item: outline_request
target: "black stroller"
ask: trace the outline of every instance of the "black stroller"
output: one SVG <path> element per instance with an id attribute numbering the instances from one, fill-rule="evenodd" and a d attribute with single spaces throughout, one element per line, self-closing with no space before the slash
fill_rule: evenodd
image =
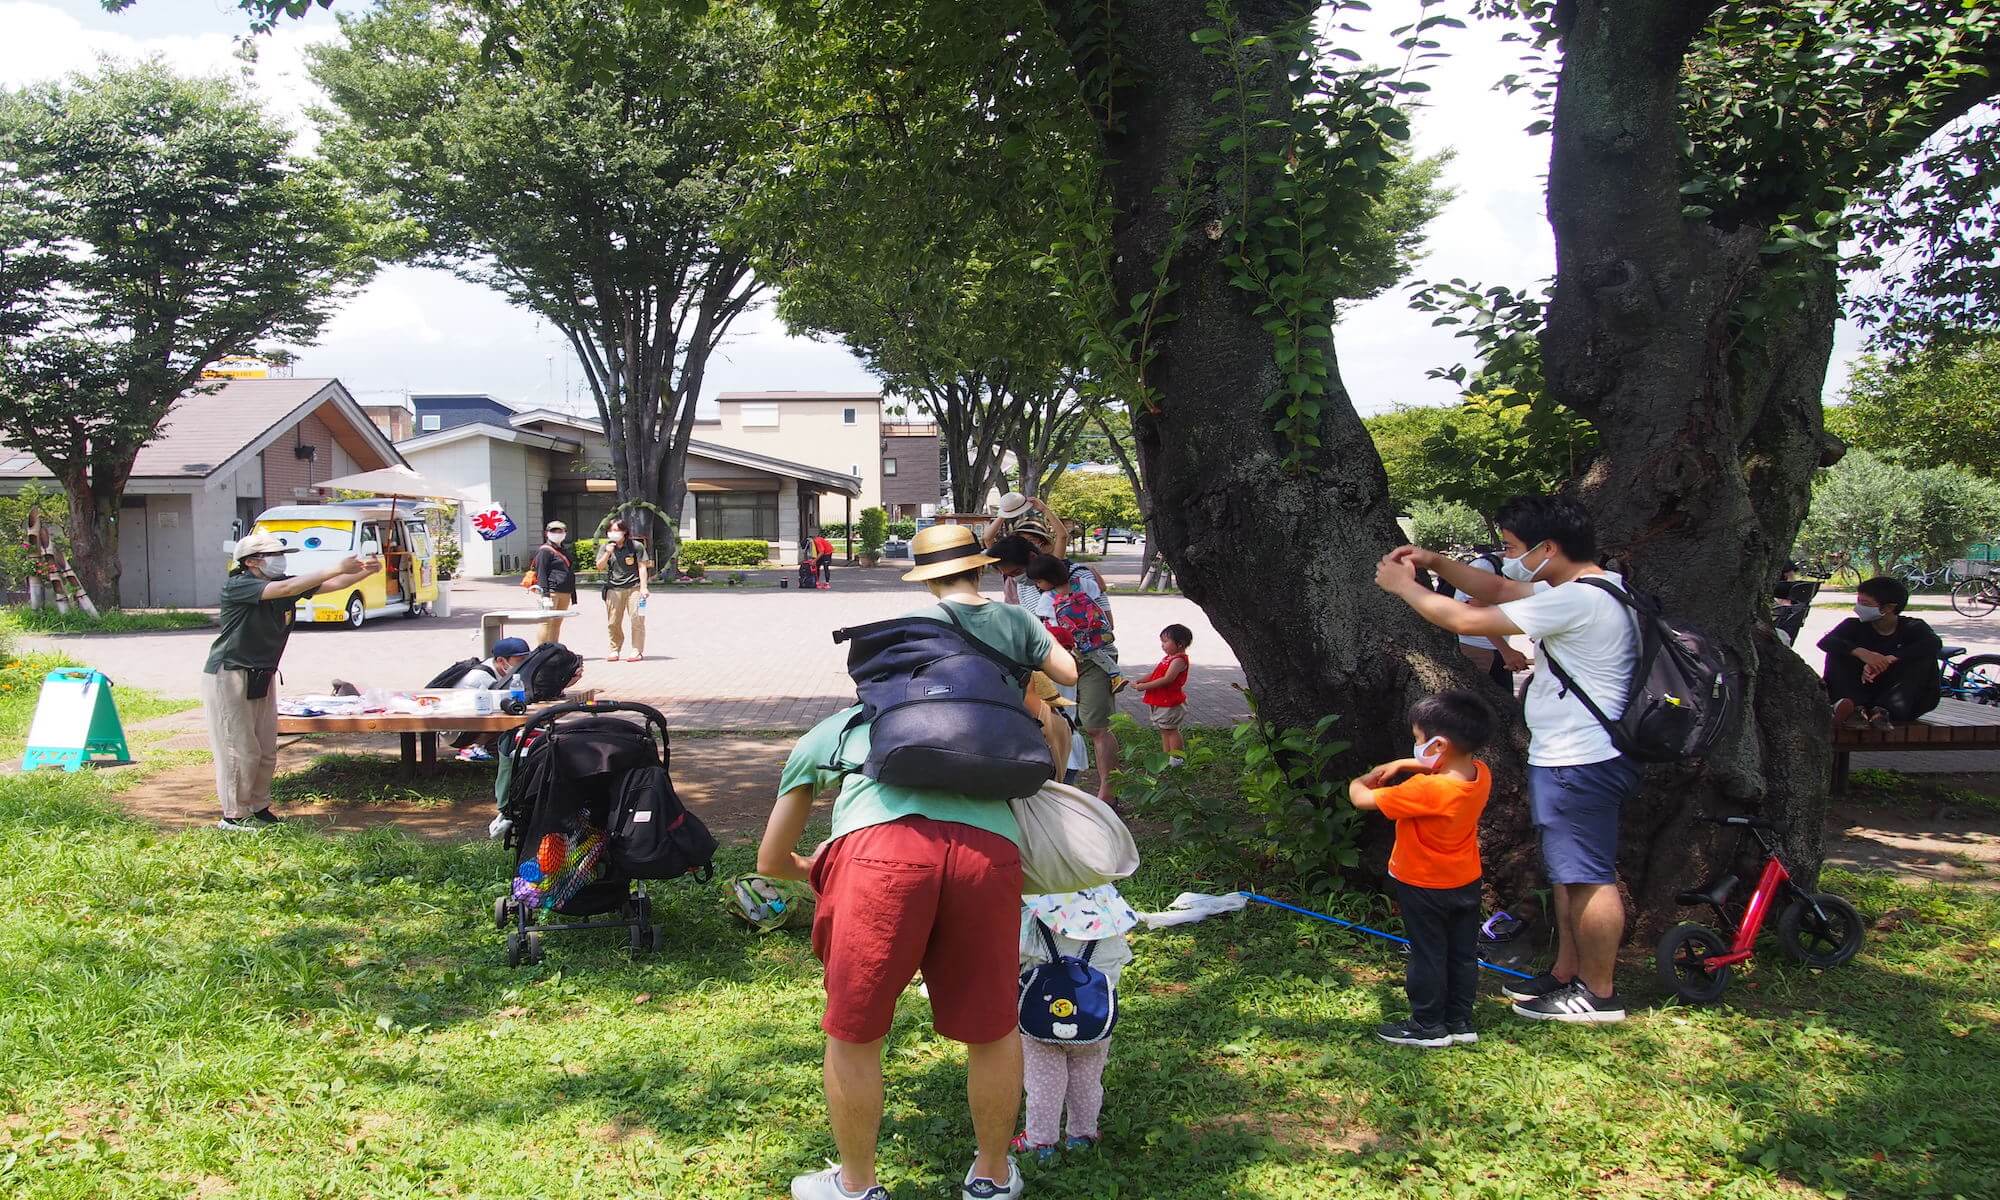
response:
<path id="1" fill-rule="evenodd" d="M 669 778 L 670 736 L 661 713 L 647 706 L 618 701 L 561 704 L 537 715 L 516 733 L 501 765 L 508 772 L 500 814 L 510 822 L 505 843 L 517 864 L 508 891 L 496 900 L 493 913 L 497 929 L 513 928 L 506 941 L 509 966 L 541 961 L 543 933 L 623 927 L 632 953 L 662 945 L 645 882 L 694 874 L 710 878 L 716 842 L 700 820 L 681 805 Z M 638 714 L 640 722 L 622 718 L 619 713 Z"/>

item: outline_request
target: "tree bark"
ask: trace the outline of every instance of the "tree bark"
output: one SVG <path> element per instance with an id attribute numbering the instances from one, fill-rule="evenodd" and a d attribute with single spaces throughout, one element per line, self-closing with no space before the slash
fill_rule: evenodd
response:
<path id="1" fill-rule="evenodd" d="M 122 487 L 104 487 L 93 472 L 80 472 L 62 477 L 68 508 L 68 528 L 72 557 L 71 565 L 89 596 L 101 612 L 121 607 L 121 571 L 118 521 Z"/>
<path id="2" fill-rule="evenodd" d="M 1237 655 L 1262 716 L 1287 726 L 1310 726 L 1324 713 L 1341 716 L 1334 735 L 1353 743 L 1342 768 L 1407 755 L 1405 708 L 1417 697 L 1451 685 L 1500 693 L 1471 670 L 1450 639 L 1372 583 L 1377 560 L 1401 540 L 1381 463 L 1342 385 L 1330 345 L 1328 390 L 1305 471 L 1286 470 L 1286 447 L 1262 401 L 1280 383 L 1273 344 L 1248 294 L 1231 285 L 1222 242 L 1196 234 L 1174 258 L 1176 319 L 1155 333 L 1158 352 L 1147 372 L 1158 406 L 1133 418 L 1136 449 L 1148 501 L 1149 544 L 1165 554 L 1185 594 L 1197 602 Z M 1171 242 L 1172 215 L 1162 197 L 1181 187 L 1180 165 L 1211 146 L 1210 121 L 1224 113 L 1212 96 L 1232 80 L 1188 35 L 1212 23 L 1201 0 L 1170 0 L 1123 10 L 1119 33 L 1122 69 L 1130 74 L 1119 94 L 1119 118 L 1107 126 L 1096 101 L 1113 204 L 1118 302 L 1153 287 L 1152 266 Z M 1526 826 L 1517 758 L 1500 755 L 1490 824 Z M 1239 4 L 1242 37 L 1268 33 L 1310 14 L 1308 3 Z M 1529 862 L 1502 857 L 1488 865 L 1506 895 L 1522 896 L 1534 885 Z M 1051 4 L 1048 11 L 1071 46 L 1094 46 L 1070 6 Z M 1250 186 L 1275 187 L 1275 167 Z"/>
<path id="3" fill-rule="evenodd" d="M 1635 932 L 1646 936 L 1672 920 L 1674 895 L 1732 852 L 1733 839 L 1690 820 L 1696 812 L 1758 812 L 1793 823 L 1787 847 L 1805 878 L 1818 870 L 1830 759 L 1828 710 L 1813 671 L 1769 633 L 1768 593 L 1803 518 L 1813 472 L 1825 454 L 1819 397 L 1830 353 L 1835 307 L 1831 276 L 1807 285 L 1794 311 L 1760 324 L 1761 351 L 1740 345 L 1732 317 L 1744 297 L 1773 286 L 1761 266 L 1762 227 L 1723 228 L 1681 217 L 1678 90 L 1680 65 L 1701 14 L 1679 0 L 1582 0 L 1570 5 L 1555 106 L 1548 204 L 1559 259 L 1542 351 L 1550 398 L 1594 423 L 1601 446 L 1578 491 L 1597 519 L 1602 549 L 1673 615 L 1726 644 L 1745 668 L 1747 717 L 1701 765 L 1654 768 L 1642 796 L 1623 813 L 1620 864 Z"/>

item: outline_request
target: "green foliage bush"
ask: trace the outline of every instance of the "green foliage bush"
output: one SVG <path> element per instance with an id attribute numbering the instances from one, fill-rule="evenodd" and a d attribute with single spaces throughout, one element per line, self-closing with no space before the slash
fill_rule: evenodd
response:
<path id="1" fill-rule="evenodd" d="M 67 552 L 69 548 L 64 524 L 67 512 L 67 501 L 61 490 L 39 482 L 28 482 L 16 495 L 0 496 L 0 588 L 16 591 L 24 589 L 32 572 L 34 559 L 24 545 L 30 511 L 38 505 L 55 543 Z"/>
<path id="2" fill-rule="evenodd" d="M 685 569 L 695 565 L 712 566 L 761 566 L 767 561 L 769 554 L 768 544 L 760 540 L 706 540 L 696 539 L 681 543 L 679 550 L 679 561 Z"/>
<path id="3" fill-rule="evenodd" d="M 1494 538 L 1485 521 L 1471 506 L 1455 502 L 1416 501 L 1408 506 L 1411 536 L 1415 544 L 1434 551 L 1444 551 L 1456 546 L 1468 546 L 1486 543 Z"/>
<path id="4" fill-rule="evenodd" d="M 837 541 L 847 538 L 849 527 L 847 522 L 820 522 L 819 526 L 820 534 L 828 539 Z"/>
<path id="5" fill-rule="evenodd" d="M 907 541 L 915 536 L 916 530 L 916 522 L 912 519 L 891 520 L 887 527 L 888 533 L 891 538 Z"/>
<path id="6" fill-rule="evenodd" d="M 63 613 L 51 608 L 37 609 L 11 607 L 4 610 L 4 626 L 27 633 L 80 634 L 105 634 L 170 631 L 205 628 L 214 623 L 206 613 L 172 610 L 134 613 L 111 609 L 95 619 L 77 610 Z"/>
<path id="7" fill-rule="evenodd" d="M 574 539 L 570 546 L 577 570 L 591 570 L 595 568 L 596 555 L 602 539 L 592 537 Z"/>
<path id="8" fill-rule="evenodd" d="M 1872 574 L 1887 574 L 1906 562 L 1932 567 L 1964 554 L 1969 543 L 1987 539 L 2000 524 L 2000 485 L 1954 466 L 1909 469 L 1862 450 L 1851 450 L 1836 466 L 1822 473 L 1814 486 L 1810 510 L 1799 534 L 1799 550 L 1812 559 L 1843 557 Z"/>
<path id="9" fill-rule="evenodd" d="M 888 518 L 885 510 L 879 507 L 870 507 L 863 510 L 858 524 L 857 535 L 860 553 L 878 553 L 886 540 L 888 531 Z"/>

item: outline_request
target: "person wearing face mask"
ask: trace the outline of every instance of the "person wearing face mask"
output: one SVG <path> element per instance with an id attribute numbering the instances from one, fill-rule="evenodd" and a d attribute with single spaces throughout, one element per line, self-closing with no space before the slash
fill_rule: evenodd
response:
<path id="1" fill-rule="evenodd" d="M 533 589 L 539 598 L 543 608 L 563 612 L 573 605 L 576 598 L 575 568 L 574 559 L 566 546 L 567 526 L 559 520 L 551 520 L 545 526 L 545 542 L 537 548 L 531 562 L 531 570 L 534 576 Z M 544 644 L 559 641 L 561 621 L 544 621 L 539 642 Z"/>
<path id="2" fill-rule="evenodd" d="M 604 573 L 602 595 L 605 602 L 610 651 L 606 661 L 618 661 L 625 641 L 625 628 L 629 622 L 632 651 L 628 661 L 640 661 L 644 656 L 646 603 L 649 592 L 649 572 L 652 564 L 647 554 L 644 540 L 634 537 L 626 520 L 619 518 L 611 522 L 596 559 L 596 568 Z"/>
<path id="3" fill-rule="evenodd" d="M 1897 722 L 1911 722 L 1940 704 L 1939 659 L 1943 643 L 1927 622 L 1902 615 L 1909 596 L 1907 585 L 1893 578 L 1879 577 L 1861 583 L 1851 617 L 1844 620 L 1817 643 L 1827 654 L 1824 675 L 1836 723 L 1851 728 L 1889 729 Z"/>
<path id="4" fill-rule="evenodd" d="M 1434 1048 L 1478 1041 L 1472 1022 L 1477 985 L 1482 870 L 1477 837 L 1479 819 L 1490 795 L 1491 775 L 1475 756 L 1490 740 L 1495 715 L 1485 701 L 1468 691 L 1450 690 L 1418 702 L 1408 713 L 1414 741 L 1412 757 L 1384 764 L 1351 781 L 1348 792 L 1356 810 L 1375 810 L 1395 822 L 1395 843 L 1387 866 L 1410 945 L 1405 980 L 1412 1017 L 1378 1027 L 1377 1038 L 1392 1044 Z"/>
<path id="5" fill-rule="evenodd" d="M 1533 1019 L 1583 1023 L 1622 1022 L 1626 1010 L 1614 987 L 1616 954 L 1626 922 L 1615 875 L 1620 809 L 1641 785 L 1640 768 L 1620 753 L 1606 729 L 1576 696 L 1580 689 L 1613 721 L 1623 714 L 1638 653 L 1637 628 L 1616 596 L 1576 581 L 1588 577 L 1622 588 L 1624 579 L 1599 567 L 1595 525 L 1580 504 L 1563 497 L 1527 496 L 1508 501 L 1494 516 L 1505 545 L 1500 577 L 1487 574 L 1439 554 L 1411 546 L 1398 547 L 1378 563 L 1377 585 L 1404 600 L 1428 621 L 1454 634 L 1502 638 L 1525 633 L 1534 643 L 1538 663 L 1546 656 L 1559 661 L 1574 683 L 1568 687 L 1538 668 L 1525 696 L 1524 713 L 1529 732 L 1528 798 L 1554 900 L 1558 952 L 1550 971 L 1506 987 L 1517 1014 Z M 1460 603 L 1420 583 L 1418 570 L 1429 570 L 1489 608 Z"/>
<path id="6" fill-rule="evenodd" d="M 270 810 L 270 789 L 277 756 L 276 693 L 272 683 L 293 624 L 297 600 L 323 589 L 339 591 L 363 581 L 381 568 L 380 558 L 348 556 L 332 569 L 295 577 L 286 576 L 285 545 L 273 534 L 255 533 L 236 542 L 230 574 L 222 589 L 219 630 L 204 667 L 200 696 L 208 727 L 222 817 L 218 828 L 233 831 L 253 831 L 280 821 Z"/>

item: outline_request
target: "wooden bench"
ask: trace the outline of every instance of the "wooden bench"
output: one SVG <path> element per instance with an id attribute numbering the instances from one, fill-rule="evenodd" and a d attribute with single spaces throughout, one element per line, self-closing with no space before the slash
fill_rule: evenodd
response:
<path id="1" fill-rule="evenodd" d="M 1831 790 L 1836 795 L 1846 792 L 1852 752 L 1872 752 L 1972 750 L 2000 751 L 2000 708 L 1945 698 L 1935 710 L 1912 723 L 1900 724 L 1889 730 L 1836 728 L 1832 745 L 1835 754 Z"/>
<path id="2" fill-rule="evenodd" d="M 519 728 L 539 712 L 554 705 L 590 701 L 598 695 L 594 688 L 567 693 L 559 700 L 534 704 L 522 715 L 505 714 L 445 716 L 409 714 L 375 713 L 353 716 L 278 716 L 278 734 L 285 735 L 312 733 L 399 733 L 401 746 L 400 773 L 405 779 L 434 774 L 438 771 L 437 740 L 439 733 L 500 733 Z"/>

